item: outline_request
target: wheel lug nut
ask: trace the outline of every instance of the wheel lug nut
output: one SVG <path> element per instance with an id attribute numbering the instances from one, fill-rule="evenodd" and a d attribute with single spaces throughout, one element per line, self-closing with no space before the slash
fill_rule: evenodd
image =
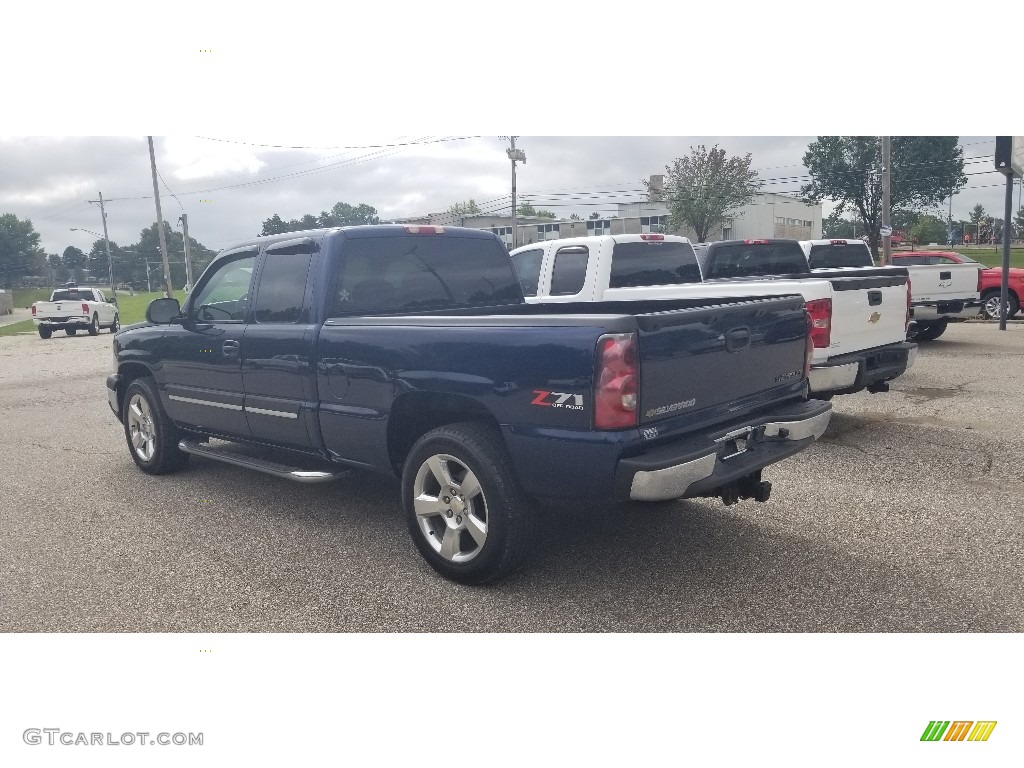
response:
<path id="1" fill-rule="evenodd" d="M 446 504 L 450 502 L 450 498 L 448 496 L 444 496 L 446 497 L 443 497 L 443 500 Z"/>
<path id="2" fill-rule="evenodd" d="M 451 518 L 453 514 L 453 511 L 450 509 L 449 508 L 446 512 L 446 516 L 449 518 Z"/>
<path id="3" fill-rule="evenodd" d="M 461 516 L 457 516 L 456 518 L 456 522 L 459 523 L 463 522 L 462 521 L 462 517 Z"/>

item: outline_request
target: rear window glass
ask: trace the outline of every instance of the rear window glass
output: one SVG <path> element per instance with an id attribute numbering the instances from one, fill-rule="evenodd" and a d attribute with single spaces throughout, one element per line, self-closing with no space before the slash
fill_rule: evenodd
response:
<path id="1" fill-rule="evenodd" d="M 512 255 L 513 265 L 525 296 L 537 296 L 544 250 L 534 249 Z"/>
<path id="2" fill-rule="evenodd" d="M 863 242 L 832 245 L 811 245 L 809 261 L 811 269 L 826 268 L 863 267 L 875 266 L 868 246 Z"/>
<path id="3" fill-rule="evenodd" d="M 80 290 L 75 290 L 58 290 L 53 293 L 52 301 L 94 301 L 93 291 L 84 289 Z"/>
<path id="4" fill-rule="evenodd" d="M 735 243 L 709 247 L 706 279 L 752 276 L 799 274 L 809 272 L 808 263 L 801 248 L 796 241 L 783 242 L 753 243 Z"/>
<path id="5" fill-rule="evenodd" d="M 504 304 L 522 304 L 522 293 L 507 252 L 497 239 L 469 238 L 446 235 L 402 235 L 394 236 L 347 239 L 344 243 L 333 310 L 334 314 L 379 314 L 479 307 Z"/>
<path id="6" fill-rule="evenodd" d="M 609 286 L 614 288 L 701 283 L 701 275 L 693 247 L 687 243 L 668 241 L 646 241 L 644 242 L 618 243 L 614 245 Z"/>
<path id="7" fill-rule="evenodd" d="M 565 295 L 575 295 L 581 292 L 584 285 L 589 255 L 589 250 L 585 247 L 572 247 L 559 250 L 555 256 L 551 285 L 550 294 L 554 296 Z"/>

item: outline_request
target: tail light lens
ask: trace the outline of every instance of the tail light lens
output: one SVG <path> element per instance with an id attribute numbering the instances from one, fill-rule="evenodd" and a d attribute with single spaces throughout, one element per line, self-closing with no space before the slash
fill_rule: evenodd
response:
<path id="1" fill-rule="evenodd" d="M 805 342 L 805 356 L 804 379 L 808 379 L 812 366 L 814 346 L 813 341 L 813 322 L 809 312 L 805 312 L 807 328 L 807 336 Z"/>
<path id="2" fill-rule="evenodd" d="M 444 234 L 444 226 L 433 226 L 411 225 L 404 227 L 406 233 L 413 234 Z"/>
<path id="3" fill-rule="evenodd" d="M 831 299 L 820 299 L 807 302 L 805 306 L 810 318 L 812 327 L 811 334 L 812 343 L 815 348 L 828 348 L 830 344 L 830 336 L 832 309 Z"/>
<path id="4" fill-rule="evenodd" d="M 642 234 L 641 239 L 645 241 L 664 241 L 664 235 L 658 234 Z"/>
<path id="5" fill-rule="evenodd" d="M 87 303 L 82 303 L 82 313 L 86 315 L 90 314 L 89 313 L 89 308 Z"/>
<path id="6" fill-rule="evenodd" d="M 982 287 L 982 270 L 978 268 L 977 273 L 977 291 L 981 293 Z"/>
<path id="7" fill-rule="evenodd" d="M 37 309 L 35 305 L 34 304 L 31 308 L 31 313 L 34 317 L 36 315 Z"/>
<path id="8" fill-rule="evenodd" d="M 602 335 L 598 341 L 594 396 L 594 425 L 600 429 L 611 429 L 634 427 L 638 424 L 638 384 L 639 380 L 637 335 L 633 333 Z"/>

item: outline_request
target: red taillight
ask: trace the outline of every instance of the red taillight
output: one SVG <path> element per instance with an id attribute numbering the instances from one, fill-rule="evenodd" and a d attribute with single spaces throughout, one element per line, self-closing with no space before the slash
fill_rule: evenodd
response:
<path id="1" fill-rule="evenodd" d="M 82 303 L 82 313 L 86 315 L 90 314 L 89 313 L 89 309 L 88 304 L 84 303 Z"/>
<path id="2" fill-rule="evenodd" d="M 407 233 L 412 234 L 444 234 L 444 226 L 422 226 L 416 225 L 414 226 L 405 226 L 404 228 Z"/>
<path id="3" fill-rule="evenodd" d="M 814 346 L 813 341 L 813 322 L 809 312 L 805 312 L 807 331 L 807 335 L 805 343 L 805 355 L 804 378 L 808 378 L 812 367 Z"/>
<path id="4" fill-rule="evenodd" d="M 982 289 L 982 270 L 979 268 L 977 272 L 977 290 L 979 293 Z"/>
<path id="5" fill-rule="evenodd" d="M 36 314 L 37 309 L 35 305 L 34 304 L 31 308 L 31 312 L 34 317 Z"/>
<path id="6" fill-rule="evenodd" d="M 664 240 L 664 235 L 658 234 L 642 234 L 641 236 L 642 240 L 649 241 L 660 241 Z"/>
<path id="7" fill-rule="evenodd" d="M 812 326 L 811 335 L 814 348 L 828 348 L 830 344 L 830 331 L 832 311 L 832 304 L 831 299 L 820 299 L 807 302 L 805 307 L 810 317 Z"/>
<path id="8" fill-rule="evenodd" d="M 594 425 L 600 429 L 612 429 L 637 426 L 638 421 L 637 402 L 638 396 L 637 337 L 635 333 L 602 335 L 598 341 L 597 348 L 598 357 L 595 375 L 594 398 Z"/>
<path id="9" fill-rule="evenodd" d="M 763 244 L 768 244 L 768 239 L 749 239 L 744 241 L 744 245 Z"/>
<path id="10" fill-rule="evenodd" d="M 834 239 L 830 241 L 831 246 L 832 245 L 846 245 L 848 241 L 841 239 Z"/>

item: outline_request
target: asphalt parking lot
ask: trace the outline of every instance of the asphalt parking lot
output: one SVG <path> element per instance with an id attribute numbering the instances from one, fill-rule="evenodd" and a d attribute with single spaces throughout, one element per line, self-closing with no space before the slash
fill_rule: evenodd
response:
<path id="1" fill-rule="evenodd" d="M 471 589 L 444 581 L 419 559 L 400 513 L 397 481 L 356 472 L 329 486 L 302 486 L 195 457 L 184 473 L 147 477 L 131 463 L 121 428 L 106 404 L 104 382 L 112 361 L 110 336 L 0 337 L 0 631 L 10 632 L 677 631 L 1024 631 L 1024 500 L 1024 463 L 1020 455 L 1024 408 L 1024 324 L 1000 333 L 992 323 L 953 324 L 942 338 L 923 346 L 915 366 L 886 393 L 836 397 L 831 425 L 822 442 L 765 472 L 775 487 L 770 502 L 726 506 L 711 500 L 627 505 L 606 509 L 544 507 L 537 553 L 523 572 L 496 586 Z"/>

